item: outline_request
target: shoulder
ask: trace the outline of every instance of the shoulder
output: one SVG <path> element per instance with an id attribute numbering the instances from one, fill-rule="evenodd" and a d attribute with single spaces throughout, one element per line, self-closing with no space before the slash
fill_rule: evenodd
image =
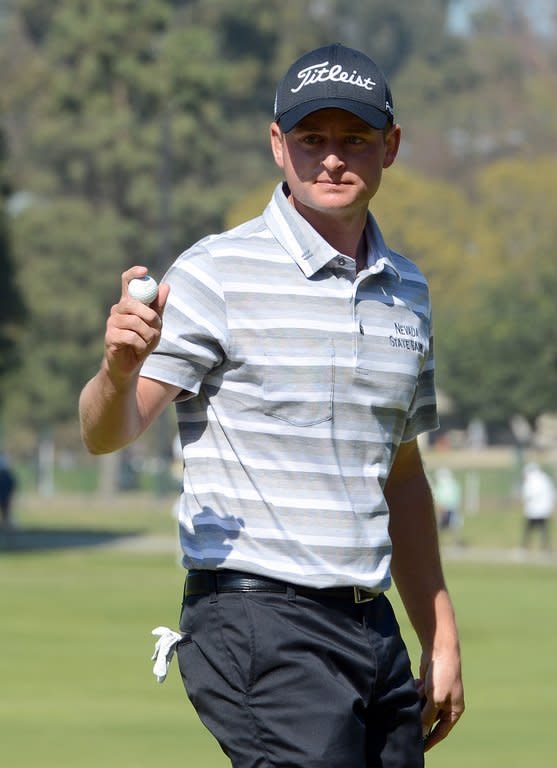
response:
<path id="1" fill-rule="evenodd" d="M 403 280 L 414 282 L 421 285 L 428 290 L 428 282 L 426 277 L 422 271 L 412 260 L 397 252 L 390 249 L 391 261 Z"/>
<path id="2" fill-rule="evenodd" d="M 224 283 L 245 266 L 244 262 L 246 258 L 251 259 L 263 256 L 270 245 L 269 234 L 261 216 L 219 233 L 207 235 L 183 251 L 175 260 L 166 272 L 163 281 L 169 283 L 175 288 L 187 285 L 190 291 L 192 284 L 200 283 L 222 297 Z"/>
<path id="3" fill-rule="evenodd" d="M 257 240 L 268 237 L 268 231 L 262 215 L 220 233 L 210 234 L 201 239 L 182 252 L 175 261 L 175 265 L 196 261 L 201 262 L 221 257 L 226 252 L 230 253 L 242 249 L 249 249 L 252 242 L 254 248 L 260 247 Z"/>
<path id="4" fill-rule="evenodd" d="M 399 276 L 399 280 L 393 290 L 406 305 L 412 308 L 412 310 L 426 318 L 431 319 L 432 308 L 430 292 L 427 278 L 419 267 L 411 260 L 397 252 L 391 250 L 391 261 Z"/>

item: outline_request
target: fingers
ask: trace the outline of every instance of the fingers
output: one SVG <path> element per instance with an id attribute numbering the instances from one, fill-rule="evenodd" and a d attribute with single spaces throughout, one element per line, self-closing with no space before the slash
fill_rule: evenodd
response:
<path id="1" fill-rule="evenodd" d="M 422 712 L 421 716 L 422 724 L 422 730 L 424 737 L 429 736 L 435 722 L 438 717 L 439 709 L 433 702 L 432 698 L 424 697 L 422 701 Z"/>
<path id="2" fill-rule="evenodd" d="M 461 686 L 457 686 L 456 690 L 446 698 L 444 702 L 436 703 L 434 697 L 431 695 L 423 700 L 422 709 L 422 729 L 424 741 L 424 751 L 427 751 L 440 742 L 446 737 L 459 720 L 464 711 L 464 702 Z"/>
<path id="3" fill-rule="evenodd" d="M 160 337 L 160 332 L 162 325 L 160 317 L 154 310 L 146 307 L 146 311 L 139 309 L 137 313 L 123 312 L 124 304 L 120 303 L 112 309 L 106 325 L 105 347 L 121 348 L 129 347 L 139 356 L 146 354 L 155 346 Z"/>
<path id="4" fill-rule="evenodd" d="M 134 266 L 122 273 L 121 278 L 121 296 L 120 301 L 116 307 L 119 307 L 121 303 L 125 310 L 141 314 L 137 305 L 138 300 L 129 297 L 128 288 L 130 281 L 135 278 L 140 278 L 144 276 L 148 273 L 148 269 L 143 266 Z M 170 286 L 164 283 L 159 285 L 159 290 L 156 298 L 149 306 L 161 317 L 170 291 Z M 129 306 L 128 301 L 134 303 Z"/>
<path id="5" fill-rule="evenodd" d="M 148 355 L 155 349 L 159 342 L 162 328 L 162 315 L 171 287 L 165 283 L 160 285 L 156 299 L 148 306 L 128 295 L 128 285 L 132 279 L 144 276 L 148 270 L 142 266 L 134 266 L 121 274 L 121 295 L 118 302 L 112 307 L 106 324 L 105 343 L 105 356 L 108 369 L 113 379 L 121 385 L 137 372 Z"/>
<path id="6" fill-rule="evenodd" d="M 445 738 L 456 724 L 462 715 L 462 711 L 450 710 L 445 711 L 441 710 L 437 721 L 431 729 L 424 736 L 424 751 L 428 751 Z"/>
<path id="7" fill-rule="evenodd" d="M 129 269 L 123 272 L 121 276 L 121 297 L 123 298 L 128 296 L 128 286 L 130 281 L 135 278 L 140 278 L 144 276 L 148 273 L 147 267 L 141 266 L 134 266 Z"/>
<path id="8" fill-rule="evenodd" d="M 422 703 L 422 728 L 424 736 L 424 750 L 427 751 L 444 739 L 458 721 L 463 713 L 465 708 L 461 671 L 460 655 L 458 647 L 451 646 L 448 651 L 439 651 L 434 659 L 430 654 L 423 654 L 420 669 L 421 684 L 417 683 L 418 691 L 423 691 L 424 697 Z"/>
<path id="9" fill-rule="evenodd" d="M 151 307 L 161 316 L 167 301 L 170 291 L 170 286 L 165 283 L 159 284 L 159 288 L 157 297 L 153 303 L 152 301 Z"/>

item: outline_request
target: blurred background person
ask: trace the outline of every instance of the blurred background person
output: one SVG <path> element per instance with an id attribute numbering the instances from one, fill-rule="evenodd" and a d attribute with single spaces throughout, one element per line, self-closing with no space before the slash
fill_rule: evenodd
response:
<path id="1" fill-rule="evenodd" d="M 453 532 L 456 540 L 460 543 L 460 536 L 459 532 L 462 526 L 462 518 L 460 513 L 462 494 L 461 487 L 454 474 L 448 467 L 441 467 L 436 470 L 435 474 L 433 487 L 434 495 L 437 511 L 438 526 L 441 531 L 448 531 Z"/>
<path id="2" fill-rule="evenodd" d="M 5 530 L 13 528 L 12 508 L 13 498 L 17 483 L 15 475 L 5 454 L 0 453 L 0 527 Z"/>
<path id="3" fill-rule="evenodd" d="M 555 484 L 549 475 L 536 463 L 527 463 L 523 471 L 522 496 L 524 523 L 522 541 L 523 548 L 529 548 L 532 534 L 537 529 L 543 549 L 549 551 L 551 547 L 550 532 L 550 521 L 555 504 Z"/>

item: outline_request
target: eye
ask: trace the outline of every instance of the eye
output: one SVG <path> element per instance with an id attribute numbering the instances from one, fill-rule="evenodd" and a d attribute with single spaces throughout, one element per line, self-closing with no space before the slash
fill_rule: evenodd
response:
<path id="1" fill-rule="evenodd" d="M 356 145 L 364 144 L 365 140 L 360 136 L 356 135 L 350 135 L 346 137 L 345 141 L 347 144 Z"/>
<path id="2" fill-rule="evenodd" d="M 302 142 L 305 144 L 312 146 L 319 144 L 321 141 L 321 137 L 317 134 L 306 134 L 306 135 L 302 137 Z"/>

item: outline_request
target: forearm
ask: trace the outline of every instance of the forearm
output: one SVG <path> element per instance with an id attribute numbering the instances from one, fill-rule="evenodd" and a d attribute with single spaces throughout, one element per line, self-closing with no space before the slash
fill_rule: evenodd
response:
<path id="1" fill-rule="evenodd" d="M 407 612 L 422 646 L 419 691 L 424 700 L 422 711 L 422 726 L 427 736 L 426 749 L 430 749 L 447 735 L 464 711 L 464 701 L 458 633 L 452 603 L 446 587 L 442 569 L 432 495 L 423 468 L 416 441 L 401 445 L 384 491 L 390 509 L 390 530 L 393 547 L 392 574 Z"/>
<path id="2" fill-rule="evenodd" d="M 181 388 L 141 378 L 140 373 L 143 363 L 156 347 L 161 335 L 163 310 L 169 293 L 169 286 L 164 284 L 159 285 L 157 297 L 147 306 L 128 296 L 128 284 L 131 279 L 145 275 L 146 267 L 133 267 L 122 274 L 122 292 L 119 302 L 113 306 L 107 320 L 104 344 L 104 357 L 99 371 L 83 388 L 79 402 L 79 412 L 82 440 L 92 454 L 108 453 L 120 449 L 135 440 L 161 412 Z"/>
<path id="3" fill-rule="evenodd" d="M 101 369 L 83 388 L 79 402 L 79 411 L 82 440 L 89 451 L 93 454 L 107 453 L 120 449 L 134 440 L 141 432 L 143 428 L 141 415 L 138 407 L 137 392 L 138 375 L 117 385 L 110 377 L 104 360 Z"/>
<path id="4" fill-rule="evenodd" d="M 441 564 L 436 524 L 431 493 L 425 477 L 417 477 L 409 480 L 391 496 L 391 535 L 393 542 L 392 574 L 403 603 L 424 651 L 429 654 L 437 646 L 458 648 L 458 637 L 453 608 L 446 586 Z"/>

